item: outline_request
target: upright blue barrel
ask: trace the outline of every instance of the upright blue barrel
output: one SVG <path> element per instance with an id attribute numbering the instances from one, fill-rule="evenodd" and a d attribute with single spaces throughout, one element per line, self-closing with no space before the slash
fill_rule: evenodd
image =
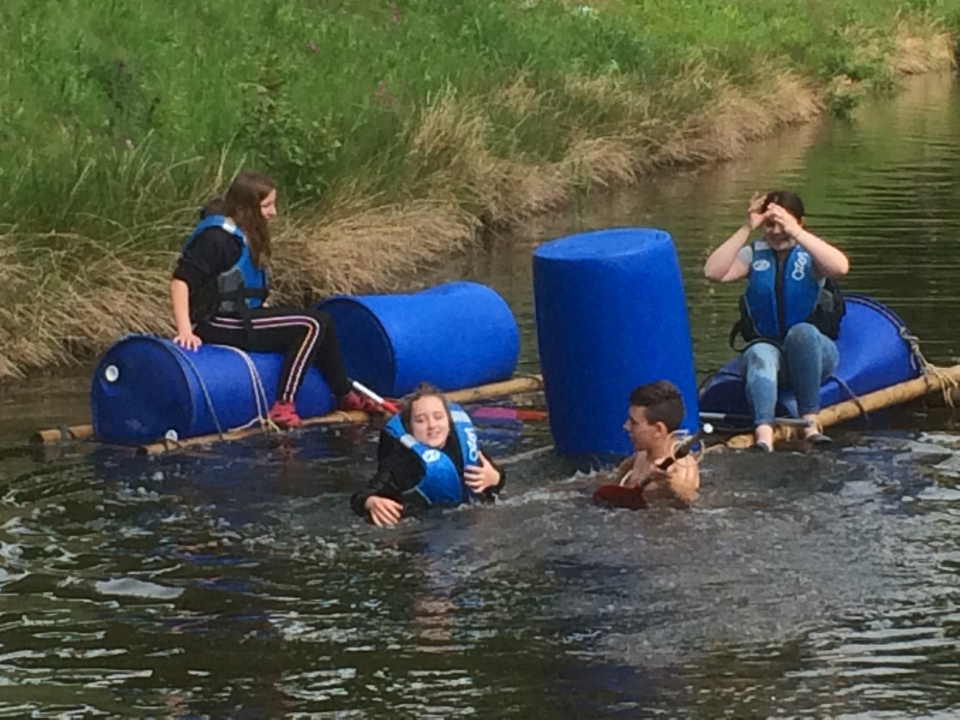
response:
<path id="1" fill-rule="evenodd" d="M 551 430 L 558 452 L 569 454 L 592 453 L 628 453 L 632 448 L 623 427 L 628 407 L 628 394 L 637 385 L 663 379 L 672 381 L 680 390 L 687 410 L 682 427 L 692 431 L 698 426 L 696 383 L 686 305 L 679 264 L 670 235 L 661 229 L 619 228 L 574 235 L 541 245 L 534 253 L 533 270 L 537 336 Z"/>
<path id="2" fill-rule="evenodd" d="M 109 347 L 100 359 L 93 377 L 90 398 L 93 427 L 97 436 L 108 443 L 135 444 L 156 441 L 172 431 L 181 439 L 230 430 L 245 425 L 257 417 L 256 377 L 262 385 L 267 409 L 273 402 L 283 358 L 280 354 L 246 353 L 254 370 L 248 367 L 244 355 L 229 347 L 203 344 L 197 351 L 185 351 L 169 340 L 148 335 L 129 335 Z M 296 396 L 297 410 L 302 417 L 320 416 L 331 411 L 335 403 L 333 395 L 316 368 L 311 365 Z"/>
<path id="3" fill-rule="evenodd" d="M 411 392 L 420 382 L 429 382 L 445 392 L 508 379 L 514 371 L 519 353 L 519 332 L 511 310 L 505 301 L 491 288 L 474 282 L 451 282 L 410 294 L 336 296 L 321 302 L 317 307 L 333 317 L 344 363 L 349 375 L 384 396 L 395 397 Z"/>

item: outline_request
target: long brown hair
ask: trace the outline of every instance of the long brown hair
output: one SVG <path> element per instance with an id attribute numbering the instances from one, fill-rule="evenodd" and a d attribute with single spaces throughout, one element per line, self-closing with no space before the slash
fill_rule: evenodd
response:
<path id="1" fill-rule="evenodd" d="M 223 213 L 233 219 L 244 233 L 249 244 L 253 262 L 260 269 L 268 266 L 271 254 L 271 240 L 267 222 L 262 215 L 261 203 L 276 187 L 275 183 L 267 176 L 255 171 L 242 171 L 235 178 L 228 189 L 223 202 Z"/>

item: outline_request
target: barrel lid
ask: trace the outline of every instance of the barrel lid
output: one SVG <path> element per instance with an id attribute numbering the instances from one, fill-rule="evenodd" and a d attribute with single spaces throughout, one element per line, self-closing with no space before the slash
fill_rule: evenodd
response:
<path id="1" fill-rule="evenodd" d="M 169 340 L 147 335 L 128 335 L 110 346 L 100 358 L 92 379 L 90 398 L 92 422 L 96 435 L 107 442 L 122 444 L 135 444 L 157 440 L 172 430 L 183 436 L 191 425 L 192 403 L 189 390 L 189 384 L 183 369 Z"/>
<path id="2" fill-rule="evenodd" d="M 550 260 L 579 260 L 606 259 L 644 254 L 654 247 L 671 241 L 670 235 L 666 231 L 653 228 L 615 228 L 588 232 L 565 237 L 542 244 L 534 252 L 535 258 Z"/>
<path id="3" fill-rule="evenodd" d="M 374 310 L 369 307 L 364 296 L 334 296 L 321 302 L 317 307 L 330 315 L 334 322 L 344 368 L 349 376 L 383 395 L 392 395 L 396 372 L 396 363 L 393 345 L 389 333 Z"/>

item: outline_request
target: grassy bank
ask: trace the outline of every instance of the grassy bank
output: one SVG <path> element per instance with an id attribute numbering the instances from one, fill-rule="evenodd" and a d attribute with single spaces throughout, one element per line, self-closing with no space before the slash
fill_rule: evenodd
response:
<path id="1" fill-rule="evenodd" d="M 261 168 L 279 180 L 288 213 L 278 235 L 276 273 L 282 297 L 300 302 L 333 290 L 394 288 L 418 266 L 470 243 L 482 224 L 508 224 L 564 203 L 584 188 L 624 184 L 660 166 L 713 161 L 734 155 L 753 139 L 826 111 L 847 112 L 865 92 L 895 90 L 897 74 L 944 68 L 954 61 L 951 32 L 960 27 L 960 9 L 948 0 L 606 0 L 583 4 L 543 0 L 463 0 L 459 2 L 340 0 L 203 0 L 195 3 L 119 2 L 112 0 L 4 0 L 0 16 L 0 377 L 91 354 L 128 329 L 169 331 L 166 289 L 168 269 L 200 203 L 242 166 Z"/>

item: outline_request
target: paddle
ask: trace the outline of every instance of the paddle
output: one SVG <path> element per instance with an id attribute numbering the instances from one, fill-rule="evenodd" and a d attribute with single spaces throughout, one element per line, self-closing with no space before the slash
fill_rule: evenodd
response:
<path id="1" fill-rule="evenodd" d="M 610 507 L 634 510 L 645 509 L 648 505 L 643 493 L 644 489 L 649 483 L 649 475 L 640 481 L 636 486 L 627 487 L 622 484 L 630 474 L 628 472 L 619 484 L 606 484 L 599 487 L 593 492 L 592 498 L 596 503 Z M 678 460 L 688 456 L 694 445 L 705 436 L 713 433 L 713 428 L 709 423 L 705 423 L 697 432 L 683 439 L 677 447 L 673 455 L 660 462 L 657 466 L 660 470 L 666 470 Z"/>
<path id="2" fill-rule="evenodd" d="M 540 421 L 546 419 L 546 411 L 529 408 L 516 408 L 496 406 L 480 407 L 470 412 L 471 417 L 475 419 L 501 420 L 516 421 Z"/>
<path id="3" fill-rule="evenodd" d="M 383 398 L 367 387 L 354 379 L 352 386 L 359 392 L 365 395 L 381 407 L 388 412 L 395 414 L 400 413 L 400 406 L 394 402 Z"/>
<path id="4" fill-rule="evenodd" d="M 752 416 L 734 414 L 729 413 L 700 412 L 699 416 L 701 421 L 725 422 L 738 423 L 753 423 Z M 805 418 L 777 417 L 773 421 L 773 425 L 778 425 L 802 427 L 807 427 L 811 425 L 811 421 Z"/>

